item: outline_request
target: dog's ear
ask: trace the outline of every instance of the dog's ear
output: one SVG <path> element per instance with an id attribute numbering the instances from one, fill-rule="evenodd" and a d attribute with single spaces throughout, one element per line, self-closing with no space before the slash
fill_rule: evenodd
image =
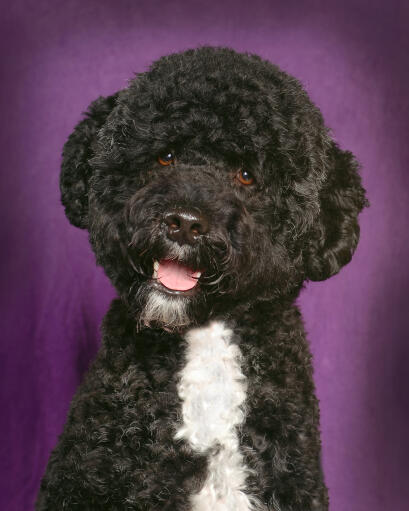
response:
<path id="1" fill-rule="evenodd" d="M 66 215 L 72 224 L 81 228 L 87 228 L 88 220 L 88 186 L 92 171 L 89 161 L 93 156 L 93 150 L 98 131 L 102 127 L 111 111 L 115 106 L 118 93 L 108 97 L 101 97 L 90 104 L 85 114 L 85 118 L 77 125 L 65 144 L 63 150 L 63 155 L 60 179 L 61 201 L 65 208 Z"/>
<path id="2" fill-rule="evenodd" d="M 307 243 L 307 248 L 305 252 L 306 272 L 307 278 L 314 281 L 324 280 L 335 274 L 350 261 L 359 240 L 359 234 L 358 215 L 365 206 L 369 206 L 361 181 L 359 173 L 359 165 L 352 153 L 348 151 L 342 151 L 333 140 L 330 146 L 328 158 L 329 164 L 327 177 L 320 194 L 320 211 Z"/>

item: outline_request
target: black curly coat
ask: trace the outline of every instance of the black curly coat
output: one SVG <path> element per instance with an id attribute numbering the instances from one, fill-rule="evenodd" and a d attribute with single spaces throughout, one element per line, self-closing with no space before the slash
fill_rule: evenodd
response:
<path id="1" fill-rule="evenodd" d="M 340 150 L 325 127 L 319 110 L 313 105 L 297 80 L 257 56 L 237 53 L 230 49 L 206 47 L 160 58 L 148 72 L 137 75 L 123 91 L 92 103 L 85 119 L 78 124 L 64 147 L 61 180 L 62 201 L 72 224 L 88 230 L 95 255 L 120 294 L 104 319 L 102 347 L 73 401 L 65 429 L 49 461 L 37 503 L 37 510 L 192 510 L 192 496 L 203 488 L 209 468 L 209 452 L 197 452 L 187 441 L 175 439 L 175 431 L 181 420 L 180 374 L 186 362 L 186 331 L 221 320 L 233 330 L 232 343 L 240 348 L 242 370 L 247 383 L 244 421 L 237 430 L 243 462 L 248 468 L 243 492 L 255 500 L 248 508 L 281 511 L 326 510 L 329 504 L 320 464 L 319 414 L 312 376 L 311 358 L 300 314 L 294 303 L 304 281 L 328 279 L 350 260 L 359 239 L 358 214 L 367 203 L 353 154 Z M 170 292 L 152 277 L 154 262 L 173 257 L 189 267 L 203 272 L 192 291 Z M 165 216 L 181 210 L 195 213 L 206 227 L 194 240 L 171 238 Z M 183 315 L 147 312 L 149 299 L 155 293 Z"/>

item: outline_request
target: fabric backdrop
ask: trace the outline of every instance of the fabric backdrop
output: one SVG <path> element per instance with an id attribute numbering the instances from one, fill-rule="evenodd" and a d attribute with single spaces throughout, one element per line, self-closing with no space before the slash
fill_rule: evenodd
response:
<path id="1" fill-rule="evenodd" d="M 372 206 L 361 215 L 361 242 L 351 264 L 325 283 L 309 283 L 299 299 L 315 359 L 315 379 L 321 404 L 323 463 L 333 511 L 405 511 L 409 501 L 408 381 L 409 281 L 408 199 L 409 69 L 409 4 L 407 0 L 282 1 L 252 0 L 248 2 L 231 1 L 19 0 L 2 5 L 0 33 L 3 71 L 1 75 L 1 186 L 0 190 L 1 352 L 1 471 L 0 510 L 31 511 L 48 456 L 62 429 L 71 398 L 99 345 L 99 325 L 114 292 L 101 269 L 96 267 L 85 233 L 69 225 L 59 201 L 58 178 L 62 145 L 91 100 L 127 86 L 127 80 L 161 55 L 205 44 L 230 46 L 238 50 L 258 53 L 299 78 L 323 113 L 327 123 L 342 147 L 352 150 L 361 162 L 363 179 Z"/>

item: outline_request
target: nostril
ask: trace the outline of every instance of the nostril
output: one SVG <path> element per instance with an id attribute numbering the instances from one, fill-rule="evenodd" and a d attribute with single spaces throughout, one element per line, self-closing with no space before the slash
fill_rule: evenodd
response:
<path id="1" fill-rule="evenodd" d="M 191 225 L 190 230 L 192 234 L 196 236 L 206 234 L 208 231 L 208 226 L 207 222 L 203 219 L 203 221 L 199 223 L 200 222 L 196 222 Z"/>
<path id="2" fill-rule="evenodd" d="M 202 226 L 198 223 L 196 223 L 191 226 L 191 232 L 196 235 L 202 234 Z"/>
<path id="3" fill-rule="evenodd" d="M 172 230 L 176 230 L 180 229 L 181 225 L 181 221 L 179 217 L 177 215 L 173 214 L 170 214 L 165 216 L 165 222 L 170 229 Z"/>

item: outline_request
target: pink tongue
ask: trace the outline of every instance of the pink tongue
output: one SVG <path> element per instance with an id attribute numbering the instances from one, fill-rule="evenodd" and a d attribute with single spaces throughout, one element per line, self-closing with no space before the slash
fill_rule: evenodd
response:
<path id="1" fill-rule="evenodd" d="M 157 273 L 158 280 L 166 287 L 173 290 L 185 291 L 191 289 L 197 285 L 197 281 L 200 272 L 194 272 L 191 268 L 184 266 L 176 261 L 172 260 L 161 260 L 159 263 L 159 267 Z"/>

